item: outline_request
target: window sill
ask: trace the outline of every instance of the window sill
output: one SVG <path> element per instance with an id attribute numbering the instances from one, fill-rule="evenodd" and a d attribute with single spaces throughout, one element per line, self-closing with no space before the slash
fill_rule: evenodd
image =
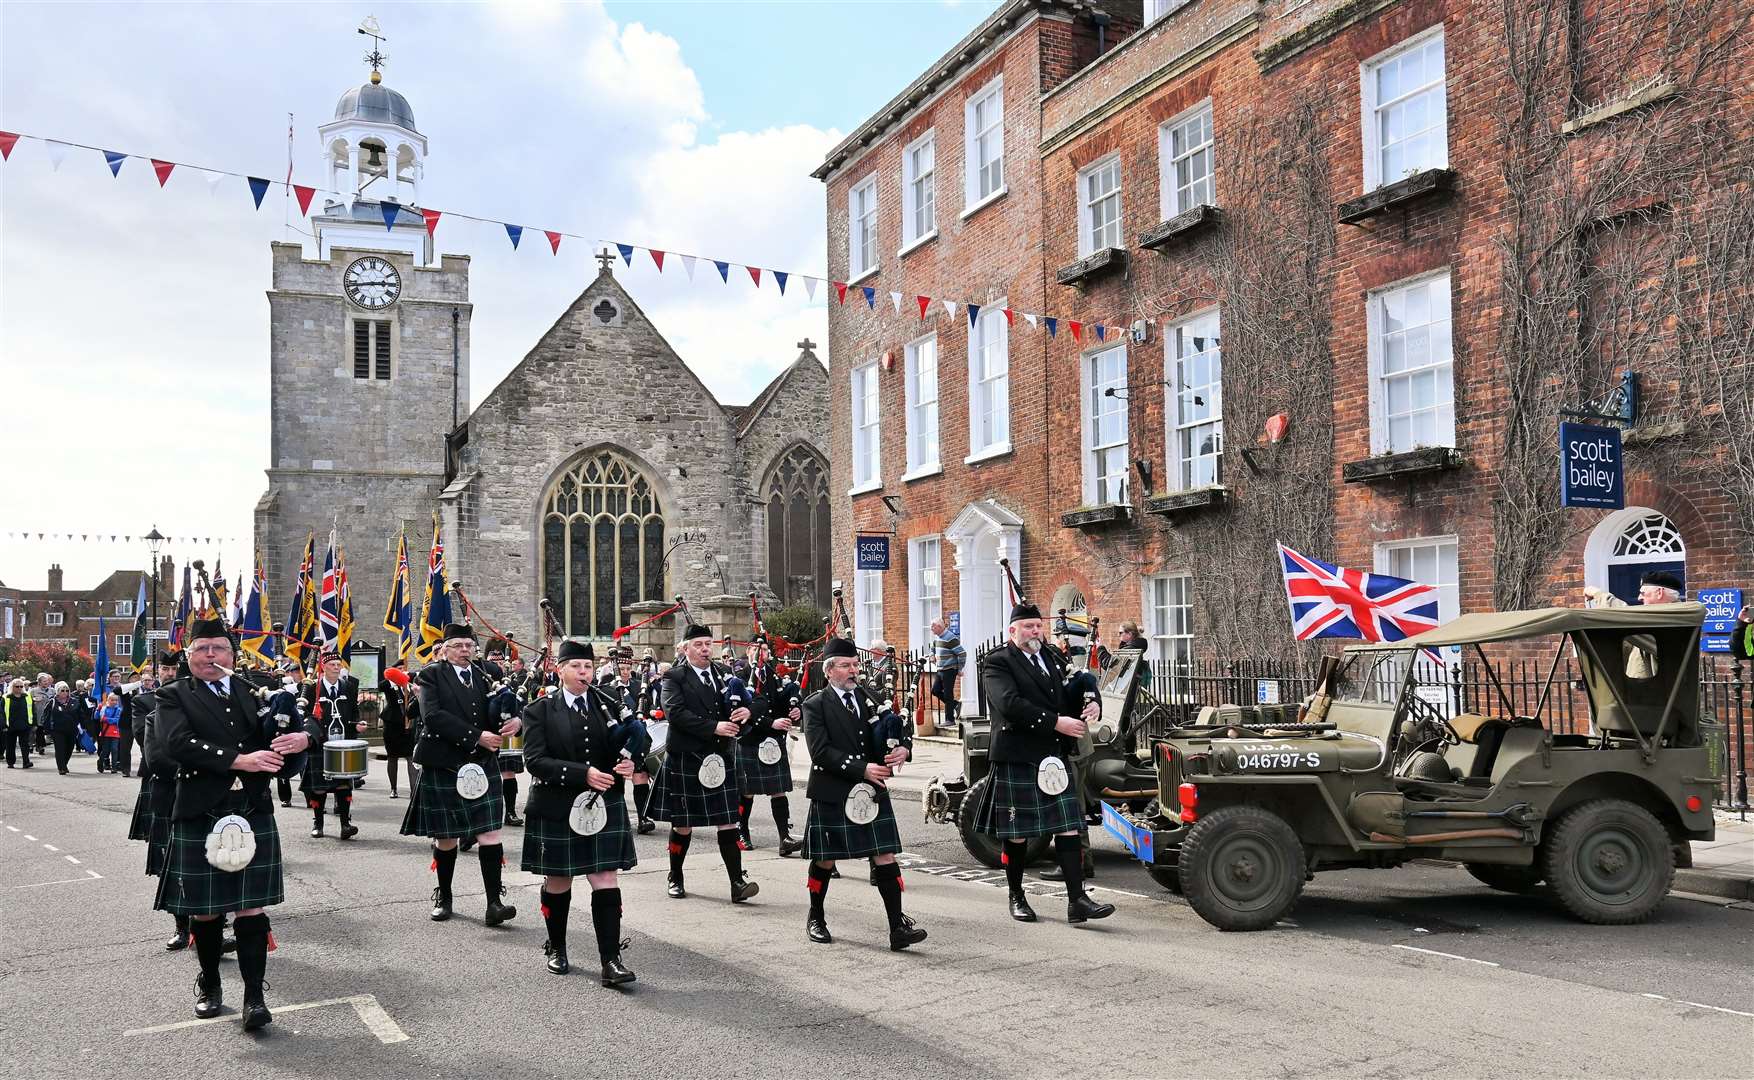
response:
<path id="1" fill-rule="evenodd" d="M 1216 224 L 1220 216 L 1220 210 L 1214 205 L 1201 204 L 1167 219 L 1138 237 L 1137 246 L 1142 249 L 1160 251 L 1185 238 L 1190 238 Z"/>
<path id="2" fill-rule="evenodd" d="M 1382 185 L 1360 197 L 1341 204 L 1337 211 L 1337 221 L 1342 224 L 1355 224 L 1369 218 L 1424 199 L 1453 191 L 1457 174 L 1451 168 L 1422 170 L 1395 182 Z"/>
<path id="3" fill-rule="evenodd" d="M 878 273 L 879 267 L 874 266 L 854 277 L 849 279 L 846 283 L 847 286 L 852 287 L 869 278 L 873 277 Z"/>
<path id="4" fill-rule="evenodd" d="M 905 483 L 936 475 L 940 475 L 943 471 L 941 462 L 934 462 L 903 474 L 900 479 Z"/>
<path id="5" fill-rule="evenodd" d="M 1144 500 L 1142 509 L 1146 513 L 1168 518 L 1184 514 L 1193 513 L 1223 505 L 1228 498 L 1228 489 L 1220 484 L 1164 493 L 1148 497 Z"/>
<path id="6" fill-rule="evenodd" d="M 934 230 L 904 245 L 897 253 L 896 257 L 900 258 L 905 256 L 934 240 L 938 238 L 938 230 Z"/>
<path id="7" fill-rule="evenodd" d="M 1056 273 L 1057 284 L 1082 290 L 1095 280 L 1109 274 L 1124 271 L 1130 260 L 1126 249 L 1115 247 L 1105 247 L 1089 254 L 1072 263 L 1059 269 Z"/>
<path id="8" fill-rule="evenodd" d="M 1124 523 L 1130 519 L 1132 512 L 1131 505 L 1117 503 L 1097 506 L 1083 506 L 1063 514 L 1060 519 L 1062 527 L 1089 529 Z"/>
<path id="9" fill-rule="evenodd" d="M 988 447 L 972 453 L 963 459 L 964 464 L 971 465 L 998 457 L 1010 454 L 1013 448 L 1008 440 L 1007 442 Z"/>
<path id="10" fill-rule="evenodd" d="M 1002 187 L 969 206 L 959 215 L 959 220 L 965 221 L 981 210 L 1004 197 L 1008 192 L 1008 187 Z"/>
<path id="11" fill-rule="evenodd" d="M 1661 78 L 1651 84 L 1596 107 L 1579 115 L 1561 126 L 1561 134 L 1570 136 L 1626 113 L 1663 100 L 1674 95 L 1677 89 L 1673 81 L 1667 78 Z"/>
<path id="12" fill-rule="evenodd" d="M 860 486 L 856 486 L 850 489 L 847 493 L 848 497 L 855 497 L 864 494 L 882 490 L 883 486 L 881 479 L 865 483 L 867 484 Z"/>
<path id="13" fill-rule="evenodd" d="M 1365 483 L 1435 472 L 1447 471 L 1461 468 L 1466 463 L 1459 450 L 1453 447 L 1425 447 L 1403 452 L 1379 454 L 1360 461 L 1349 462 L 1342 465 L 1342 481 L 1348 483 Z"/>

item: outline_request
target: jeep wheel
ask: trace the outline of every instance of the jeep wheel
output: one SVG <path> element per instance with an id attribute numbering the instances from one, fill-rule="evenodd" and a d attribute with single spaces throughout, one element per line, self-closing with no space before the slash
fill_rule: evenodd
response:
<path id="1" fill-rule="evenodd" d="M 1465 869 L 1479 881 L 1493 889 L 1509 893 L 1526 894 L 1534 891 L 1543 879 L 1540 865 L 1532 865 L 1524 867 L 1482 863 L 1464 863 Z"/>
<path id="2" fill-rule="evenodd" d="M 1667 832 L 1647 809 L 1622 799 L 1602 799 L 1584 803 L 1565 813 L 1552 828 L 1545 843 L 1544 875 L 1565 908 L 1582 921 L 1597 924 L 1628 924 L 1646 920 L 1668 893 L 1674 875 L 1673 854 Z"/>
<path id="3" fill-rule="evenodd" d="M 1182 886 L 1179 867 L 1175 865 L 1168 865 L 1148 864 L 1146 868 L 1149 875 L 1155 882 L 1176 895 L 1183 895 L 1184 891 Z"/>
<path id="4" fill-rule="evenodd" d="M 1302 842 L 1288 824 L 1274 813 L 1252 806 L 1224 807 L 1197 821 L 1186 835 L 1179 853 L 1180 880 L 1188 902 L 1205 920 L 1222 930 L 1256 930 L 1268 928 L 1291 910 L 1301 892 L 1307 868 Z"/>
<path id="5" fill-rule="evenodd" d="M 992 868 L 1001 868 L 1001 840 L 979 830 L 976 825 L 979 808 L 991 787 L 991 777 L 984 777 L 968 788 L 958 809 L 956 822 L 960 838 L 971 856 L 983 865 Z M 1046 854 L 1052 839 L 1045 836 L 1031 839 L 1026 850 L 1025 865 L 1033 865 Z"/>

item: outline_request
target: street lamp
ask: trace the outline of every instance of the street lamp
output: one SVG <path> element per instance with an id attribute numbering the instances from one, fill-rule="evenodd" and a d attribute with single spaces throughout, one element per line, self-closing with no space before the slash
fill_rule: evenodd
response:
<path id="1" fill-rule="evenodd" d="M 151 558 L 150 570 L 153 584 L 151 606 L 151 628 L 148 632 L 148 641 L 147 652 L 150 660 L 153 650 L 150 644 L 152 630 L 158 630 L 158 598 L 160 571 L 158 556 L 160 547 L 166 538 L 154 526 L 151 532 L 144 538 L 148 544 Z"/>

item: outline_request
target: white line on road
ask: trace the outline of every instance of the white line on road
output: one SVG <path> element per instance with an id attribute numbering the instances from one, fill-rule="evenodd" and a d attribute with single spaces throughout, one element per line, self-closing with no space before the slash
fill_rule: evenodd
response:
<path id="1" fill-rule="evenodd" d="M 52 844 L 44 843 L 42 847 L 51 852 L 59 852 L 59 849 Z"/>
<path id="2" fill-rule="evenodd" d="M 70 855 L 65 855 L 64 858 L 71 863 L 76 865 L 80 865 L 80 860 Z"/>
<path id="3" fill-rule="evenodd" d="M 37 837 L 29 834 L 24 834 L 25 838 L 29 841 L 34 842 L 39 842 Z"/>
<path id="4" fill-rule="evenodd" d="M 1417 953 L 1452 959 L 1465 961 L 1486 966 L 1497 967 L 1502 966 L 1495 962 L 1477 959 L 1449 953 L 1401 944 L 1393 944 L 1391 947 Z"/>
<path id="5" fill-rule="evenodd" d="M 15 889 L 26 889 L 66 883 L 83 882 L 92 880 L 102 877 L 88 870 L 86 874 L 93 875 L 89 877 L 76 878 L 14 886 Z"/>
<path id="6" fill-rule="evenodd" d="M 1640 996 L 1649 999 L 1669 1002 L 1742 1017 L 1754 1018 L 1754 1012 L 1745 1012 L 1718 1006 L 1672 998 L 1652 993 L 1644 993 Z"/>
<path id="7" fill-rule="evenodd" d="M 10 831 L 14 833 L 21 832 L 18 828 L 7 824 L 6 828 Z"/>
<path id="8" fill-rule="evenodd" d="M 94 871 L 87 869 L 86 872 L 91 879 L 101 880 L 103 876 Z"/>
<path id="9" fill-rule="evenodd" d="M 358 1016 L 372 1034 L 384 1045 L 410 1041 L 409 1037 L 378 1002 L 374 995 L 363 994 L 320 1001 L 273 1007 L 273 1011 L 280 1014 L 338 1005 L 351 1005 Z M 158 1026 L 124 1031 L 123 1037 L 160 1033 L 224 1023 L 235 1023 L 241 1020 L 241 1015 L 200 1020 L 193 1020 Z"/>

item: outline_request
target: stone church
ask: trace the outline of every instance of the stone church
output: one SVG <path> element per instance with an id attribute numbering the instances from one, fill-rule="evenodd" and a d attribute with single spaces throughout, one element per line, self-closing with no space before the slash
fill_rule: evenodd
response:
<path id="1" fill-rule="evenodd" d="M 273 616 L 284 619 L 307 533 L 316 531 L 318 563 L 332 523 L 346 553 L 359 636 L 379 643 L 398 537 L 406 532 L 417 602 L 435 515 L 439 516 L 448 568 L 487 622 L 525 642 L 539 640 L 539 603 L 548 598 L 568 635 L 598 639 L 681 594 L 716 622 L 731 622 L 750 592 L 827 609 L 830 597 L 826 371 L 807 340 L 794 360 L 744 406 L 717 401 L 614 276 L 612 258 L 602 256 L 596 277 L 476 410 L 469 410 L 469 258 L 436 254 L 417 202 L 428 150 L 410 104 L 373 72 L 371 81 L 342 95 L 333 119 L 318 128 L 330 188 L 359 193 L 355 201 L 330 201 L 312 216 L 314 245 L 273 243 L 270 292 L 271 454 L 267 488 L 255 510 L 256 543 L 266 563 Z"/>

